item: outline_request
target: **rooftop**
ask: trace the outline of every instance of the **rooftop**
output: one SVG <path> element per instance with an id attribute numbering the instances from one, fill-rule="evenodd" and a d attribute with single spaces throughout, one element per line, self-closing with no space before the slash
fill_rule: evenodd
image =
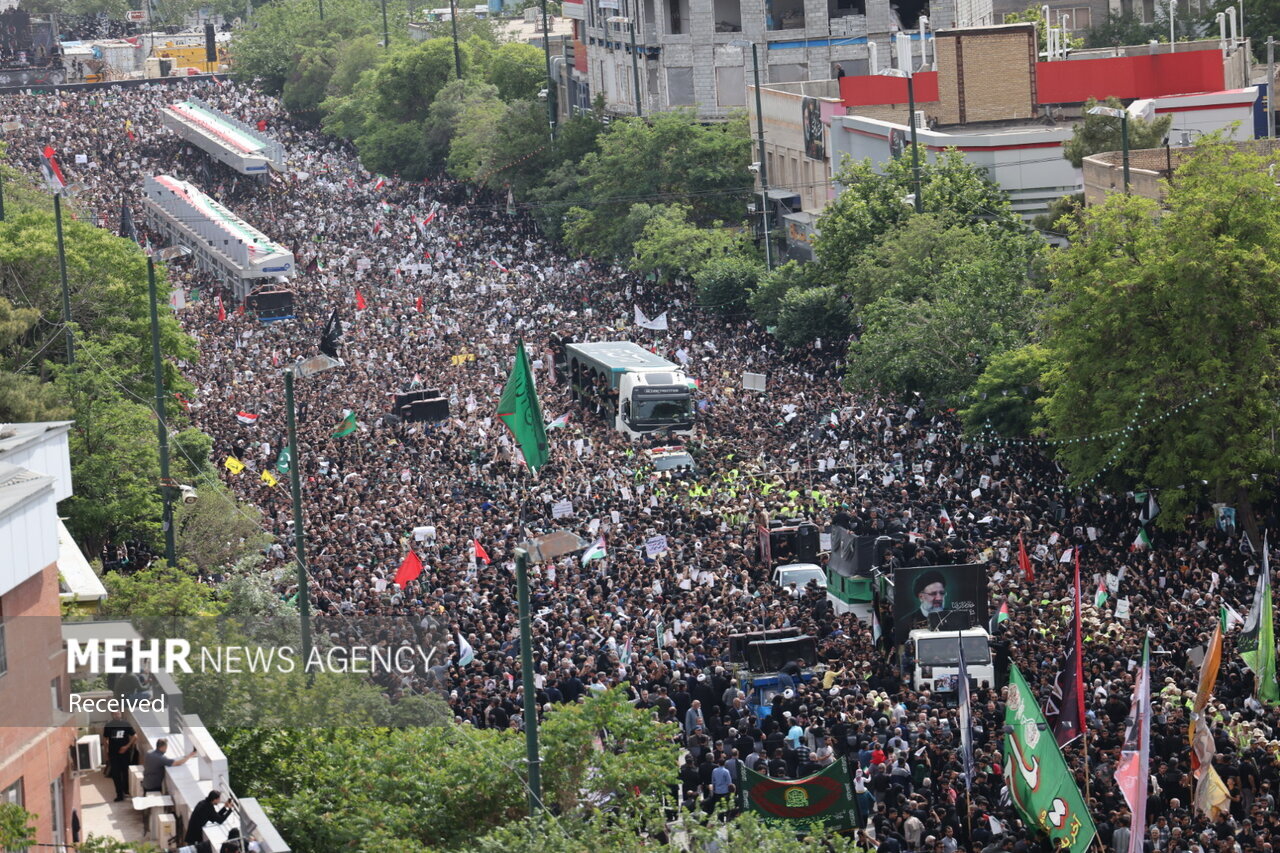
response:
<path id="1" fill-rule="evenodd" d="M 47 489 L 51 490 L 55 481 L 54 477 L 33 472 L 27 469 L 6 463 L 0 462 L 0 515 L 4 515 L 27 501 L 32 497 Z"/>

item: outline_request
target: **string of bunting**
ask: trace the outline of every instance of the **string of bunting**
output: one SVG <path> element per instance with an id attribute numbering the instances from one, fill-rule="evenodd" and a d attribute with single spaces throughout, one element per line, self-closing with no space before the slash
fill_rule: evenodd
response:
<path id="1" fill-rule="evenodd" d="M 549 147 L 549 142 L 530 152 L 522 157 L 503 166 L 494 169 L 475 179 L 474 184 L 483 186 L 491 176 L 517 165 L 531 158 Z"/>
<path id="2" fill-rule="evenodd" d="M 1120 435 L 1160 423 L 1196 404 L 1202 402 L 1215 394 L 1224 387 L 1226 383 L 1220 383 L 1201 394 L 1145 421 L 1137 422 L 1131 419 L 1129 424 L 1123 427 L 1082 436 L 1060 439 L 1038 439 L 1027 437 L 1008 438 L 993 434 L 989 440 L 1000 446 L 1060 446 L 1095 441 Z M 1139 403 L 1139 410 L 1145 399 L 1145 393 L 1142 393 Z"/>

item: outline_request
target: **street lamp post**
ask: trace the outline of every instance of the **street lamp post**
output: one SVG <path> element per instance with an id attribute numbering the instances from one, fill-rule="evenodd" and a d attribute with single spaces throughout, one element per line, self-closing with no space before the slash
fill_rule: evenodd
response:
<path id="1" fill-rule="evenodd" d="M 387 0 L 381 0 L 381 6 L 384 35 L 384 49 L 389 51 L 389 34 L 387 8 Z"/>
<path id="2" fill-rule="evenodd" d="M 608 23 L 629 25 L 631 59 L 636 111 L 636 117 L 642 117 L 640 78 L 638 67 L 638 58 L 636 44 L 636 31 L 634 18 L 622 16 L 614 16 L 607 19 Z"/>
<path id="3" fill-rule="evenodd" d="M 889 76 L 906 77 L 908 99 L 910 139 L 912 158 L 914 209 L 917 214 L 923 212 L 922 186 L 917 135 L 917 125 L 915 115 L 915 108 L 913 75 L 910 70 L 896 69 L 887 69 L 883 73 Z"/>
<path id="4" fill-rule="evenodd" d="M 758 154 L 759 158 L 758 171 L 761 187 L 761 200 L 762 228 L 764 235 L 765 257 L 767 270 L 772 270 L 772 249 L 768 205 L 768 182 L 767 159 L 764 134 L 760 76 L 758 58 L 758 48 L 755 42 L 740 39 L 729 42 L 730 46 L 744 48 L 749 46 L 751 49 L 757 123 Z"/>
<path id="5" fill-rule="evenodd" d="M 550 41 L 551 33 L 548 19 L 547 0 L 541 0 L 541 11 L 543 30 L 543 37 L 547 84 L 547 101 L 548 119 L 551 139 L 555 139 L 557 124 L 557 88 L 553 79 L 550 49 Z"/>
<path id="6" fill-rule="evenodd" d="M 1122 161 L 1124 194 L 1130 194 L 1130 161 L 1129 156 L 1128 121 L 1129 114 L 1127 110 L 1101 106 L 1095 106 L 1088 111 L 1090 115 L 1103 115 L 1120 119 L 1122 135 Z"/>
<path id="7" fill-rule="evenodd" d="M 461 81 L 461 59 L 458 32 L 456 0 L 450 0 L 450 18 L 452 30 L 453 46 L 456 78 Z"/>

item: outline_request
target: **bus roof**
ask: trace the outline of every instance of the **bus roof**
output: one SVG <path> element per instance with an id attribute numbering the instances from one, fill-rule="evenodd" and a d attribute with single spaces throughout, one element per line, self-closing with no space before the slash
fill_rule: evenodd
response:
<path id="1" fill-rule="evenodd" d="M 609 368 L 613 372 L 642 369 L 671 370 L 680 370 L 675 364 L 657 355 L 630 341 L 614 341 L 610 342 L 575 343 L 568 345 L 567 349 Z"/>

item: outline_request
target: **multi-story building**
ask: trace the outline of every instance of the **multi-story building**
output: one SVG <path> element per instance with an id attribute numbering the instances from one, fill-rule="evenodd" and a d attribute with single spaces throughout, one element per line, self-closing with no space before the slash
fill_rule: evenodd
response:
<path id="1" fill-rule="evenodd" d="M 762 85 L 833 79 L 841 75 L 864 75 L 876 64 L 876 55 L 888 57 L 894 33 L 909 33 L 922 65 L 931 63 L 932 26 L 947 27 L 991 18 L 991 0 L 845 0 L 713 0 L 703 3 L 686 0 L 583 0 L 565 5 L 565 15 L 581 19 L 580 36 L 586 47 L 585 61 L 591 92 L 603 94 L 607 109 L 621 115 L 692 107 L 703 119 L 719 119 L 746 107 L 747 86 L 754 83 L 753 49 Z"/>
<path id="2" fill-rule="evenodd" d="M 60 850 L 71 841 L 72 816 L 80 807 L 72 758 L 77 729 L 64 725 L 68 684 L 61 632 L 58 502 L 72 494 L 67 422 L 0 425 L 0 568 L 0 801 L 18 803 L 37 816 L 37 842 L 43 849 Z"/>

